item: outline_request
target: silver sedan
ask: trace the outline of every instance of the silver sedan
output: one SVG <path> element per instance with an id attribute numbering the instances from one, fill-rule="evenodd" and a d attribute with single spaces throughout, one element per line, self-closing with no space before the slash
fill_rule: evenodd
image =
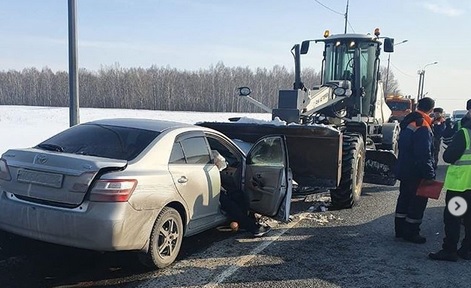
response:
<path id="1" fill-rule="evenodd" d="M 141 258 L 145 263 L 157 268 L 163 268 L 173 263 L 179 252 L 183 237 L 202 232 L 228 221 L 220 208 L 221 172 L 233 177 L 245 194 L 252 212 L 288 220 L 291 195 L 291 173 L 288 166 L 285 138 L 281 136 L 264 137 L 254 144 L 247 155 L 229 138 L 217 131 L 199 126 L 173 122 L 144 119 L 108 119 L 85 123 L 69 128 L 31 148 L 7 150 L 0 159 L 0 229 L 20 235 L 52 243 L 100 251 L 134 250 L 140 252 Z M 211 150 L 217 150 L 227 161 L 227 168 L 220 172 L 214 163 Z"/>

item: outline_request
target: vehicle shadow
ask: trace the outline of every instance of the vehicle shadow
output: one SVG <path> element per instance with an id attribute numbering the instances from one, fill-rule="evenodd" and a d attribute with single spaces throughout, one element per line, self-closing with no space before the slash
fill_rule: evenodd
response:
<path id="1" fill-rule="evenodd" d="M 140 264 L 134 252 L 113 252 L 103 253 L 66 247 L 33 240 L 0 231 L 0 287 L 133 287 L 151 282 L 150 287 L 184 287 L 204 285 L 216 275 L 237 265 L 237 272 L 224 279 L 224 283 L 247 283 L 251 285 L 259 282 L 282 281 L 302 282 L 310 279 L 347 287 L 412 287 L 448 287 L 446 280 L 463 287 L 461 275 L 471 275 L 471 267 L 449 266 L 457 263 L 435 263 L 426 258 L 427 253 L 440 248 L 443 235 L 442 207 L 427 208 L 421 232 L 429 238 L 425 245 L 416 245 L 395 240 L 392 233 L 394 216 L 391 212 L 360 224 L 351 225 L 351 221 L 361 219 L 364 207 L 362 201 L 352 209 L 321 212 L 311 209 L 316 200 L 321 202 L 324 195 L 318 194 L 310 202 L 301 197 L 292 200 L 292 214 L 305 214 L 309 216 L 287 231 L 257 255 L 251 255 L 263 241 L 272 241 L 270 237 L 253 240 L 248 233 L 222 232 L 216 228 L 183 240 L 181 251 L 174 265 L 166 269 L 154 271 Z M 370 198 L 378 197 L 381 203 L 394 201 L 396 194 L 379 192 L 397 191 L 397 187 L 366 187 L 362 190 Z M 234 264 L 240 259 L 248 256 L 253 257 L 253 261 L 257 261 L 257 272 L 255 276 L 251 266 Z M 228 264 L 219 264 L 214 258 L 227 259 Z M 275 234 L 283 228 L 275 226 L 271 234 Z M 453 269 L 445 274 L 443 267 Z M 265 259 L 277 259 L 270 262 Z"/>
<path id="2" fill-rule="evenodd" d="M 0 287 L 82 287 L 115 286 L 121 283 L 130 283 L 157 273 L 141 264 L 135 252 L 99 252 L 56 245 L 19 236 L 0 230 Z M 184 239 L 180 253 L 176 261 L 189 257 L 193 254 L 204 250 L 215 243 L 233 236 L 234 234 L 222 233 L 216 229 L 212 229 L 203 233 Z"/>
<path id="3" fill-rule="evenodd" d="M 162 273 L 154 279 L 150 278 L 128 283 L 132 287 L 139 284 L 148 287 L 199 287 L 209 283 L 215 284 L 220 282 L 229 287 L 237 285 L 248 287 L 262 286 L 267 287 L 417 287 L 467 287 L 470 279 L 462 276 L 471 274 L 471 267 L 462 260 L 455 263 L 428 260 L 427 253 L 440 250 L 443 234 L 442 217 L 443 207 L 432 207 L 426 211 L 422 232 L 428 239 L 427 243 L 422 245 L 405 242 L 404 240 L 395 238 L 393 234 L 393 214 L 387 214 L 372 221 L 352 226 L 309 227 L 309 225 L 296 227 L 281 235 L 274 243 L 261 250 L 257 249 L 264 240 L 251 240 L 241 236 L 229 241 L 232 250 L 227 250 L 225 256 L 229 260 L 224 264 L 211 266 L 213 254 L 198 253 L 176 264 L 176 272 L 169 275 Z M 240 261 L 245 258 L 250 258 L 246 262 Z M 273 241 L 269 237 L 266 241 Z"/>

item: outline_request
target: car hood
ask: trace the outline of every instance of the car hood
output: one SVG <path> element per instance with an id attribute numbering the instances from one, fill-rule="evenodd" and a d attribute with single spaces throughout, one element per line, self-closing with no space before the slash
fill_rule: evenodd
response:
<path id="1" fill-rule="evenodd" d="M 0 185 L 3 191 L 11 193 L 20 198 L 26 198 L 32 200 L 51 202 L 68 205 L 78 205 L 83 202 L 85 196 L 94 178 L 101 169 L 121 169 L 125 168 L 127 164 L 127 160 L 110 159 L 98 157 L 47 151 L 33 148 L 25 149 L 10 149 L 1 156 L 7 162 L 7 166 L 11 176 L 11 181 L 0 180 Z"/>

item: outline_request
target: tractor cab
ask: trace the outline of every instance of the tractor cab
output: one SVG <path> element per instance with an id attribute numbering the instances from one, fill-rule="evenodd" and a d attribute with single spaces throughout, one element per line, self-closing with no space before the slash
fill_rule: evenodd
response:
<path id="1" fill-rule="evenodd" d="M 379 30 L 375 29 L 375 36 L 359 34 L 350 34 L 330 35 L 329 31 L 324 32 L 324 39 L 304 41 L 301 45 L 300 54 L 307 54 L 309 46 L 309 42 L 324 42 L 325 46 L 323 55 L 321 77 L 321 85 L 328 85 L 334 83 L 341 84 L 351 89 L 352 93 L 348 100 L 350 103 L 346 105 L 346 117 L 350 118 L 360 115 L 368 117 L 375 117 L 376 110 L 377 96 L 383 95 L 382 86 L 380 93 L 378 93 L 380 74 L 379 75 L 381 45 L 384 45 L 384 52 L 393 52 L 393 38 L 384 38 L 383 43 L 379 39 Z"/>

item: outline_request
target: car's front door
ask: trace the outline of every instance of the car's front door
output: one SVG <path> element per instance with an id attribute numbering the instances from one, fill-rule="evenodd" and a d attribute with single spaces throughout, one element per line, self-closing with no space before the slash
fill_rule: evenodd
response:
<path id="1" fill-rule="evenodd" d="M 288 155 L 285 136 L 267 136 L 262 138 L 252 147 L 247 156 L 246 161 L 244 190 L 249 201 L 249 205 L 251 210 L 260 214 L 278 219 L 284 221 L 288 221 L 290 209 L 292 189 L 292 176 L 289 167 Z"/>

